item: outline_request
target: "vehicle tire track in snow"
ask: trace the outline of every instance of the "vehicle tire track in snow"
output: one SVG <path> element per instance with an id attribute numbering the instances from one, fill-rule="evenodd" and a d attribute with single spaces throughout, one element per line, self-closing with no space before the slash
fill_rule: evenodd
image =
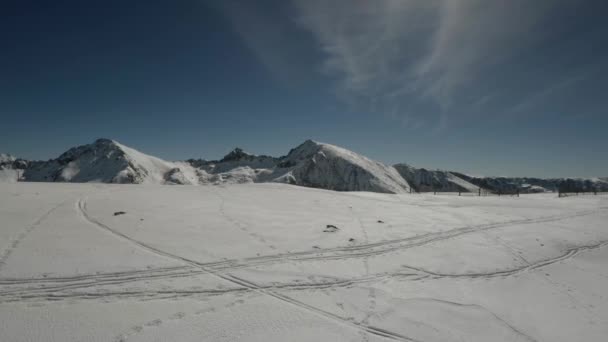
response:
<path id="1" fill-rule="evenodd" d="M 7 260 L 13 252 L 30 233 L 35 229 L 49 216 L 57 209 L 66 203 L 69 200 L 67 200 L 58 204 L 47 211 L 35 221 L 20 233 L 18 235 L 9 245 L 9 246 L 0 256 L 0 271 L 5 264 Z"/>
<path id="2" fill-rule="evenodd" d="M 302 302 L 275 292 L 271 290 L 262 288 L 255 284 L 247 280 L 229 275 L 218 273 L 212 269 L 208 268 L 205 264 L 166 252 L 133 239 L 126 235 L 113 229 L 91 217 L 86 210 L 86 199 L 80 199 L 77 203 L 78 210 L 83 218 L 97 227 L 121 239 L 132 243 L 147 251 L 160 256 L 182 262 L 197 267 L 218 278 L 276 299 L 281 302 L 289 304 L 322 317 L 353 328 L 367 331 L 368 333 L 398 341 L 414 341 L 413 339 L 381 329 L 363 326 L 355 322 L 350 321 L 339 316 Z"/>

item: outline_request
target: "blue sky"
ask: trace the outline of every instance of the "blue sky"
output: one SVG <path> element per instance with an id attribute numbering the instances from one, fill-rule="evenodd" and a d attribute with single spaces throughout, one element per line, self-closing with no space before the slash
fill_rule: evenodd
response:
<path id="1" fill-rule="evenodd" d="M 171 160 L 199 157 L 217 159 L 236 146 L 257 154 L 282 155 L 308 138 L 342 146 L 387 163 L 405 162 L 422 167 L 458 170 L 477 175 L 541 176 L 608 176 L 608 121 L 608 25 L 605 21 L 606 1 L 375 0 L 177 1 L 107 1 L 4 1 L 0 13 L 0 128 L 0 151 L 31 159 L 49 159 L 73 146 L 88 143 L 99 137 L 111 138 L 150 154 Z"/>

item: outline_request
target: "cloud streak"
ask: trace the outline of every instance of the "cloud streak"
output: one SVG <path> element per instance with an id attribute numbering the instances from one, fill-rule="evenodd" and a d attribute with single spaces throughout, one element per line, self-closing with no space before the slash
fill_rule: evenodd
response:
<path id="1" fill-rule="evenodd" d="M 574 78 L 584 80 L 576 71 L 574 76 L 566 69 L 576 57 L 576 51 L 568 51 L 568 41 L 556 34 L 569 14 L 584 6 L 568 0 L 531 1 L 527 0 L 303 0 L 278 1 L 266 7 L 253 5 L 249 1 L 225 0 L 220 7 L 229 19 L 234 29 L 261 64 L 277 79 L 287 86 L 309 76 L 310 65 L 321 60 L 320 72 L 333 83 L 336 96 L 355 110 L 383 115 L 395 119 L 411 129 L 443 130 L 455 121 L 482 115 L 508 115 L 510 107 L 520 110 L 530 107 L 524 104 L 547 100 L 556 93 L 547 89 L 560 90 Z"/>
<path id="2" fill-rule="evenodd" d="M 322 69 L 326 73 L 338 78 L 340 96 L 355 104 L 367 106 L 367 110 L 383 112 L 393 116 L 405 117 L 404 121 L 419 127 L 421 122 L 432 123 L 437 130 L 445 127 L 450 113 L 461 104 L 463 97 L 473 97 L 469 103 L 489 95 L 483 92 L 484 76 L 512 58 L 516 57 L 542 38 L 546 31 L 542 29 L 543 20 L 560 1 L 531 2 L 522 0 L 500 1 L 476 0 L 377 0 L 373 1 L 357 0 L 294 0 L 299 25 L 314 35 L 325 55 Z M 429 108 L 435 108 L 435 114 L 429 115 Z M 470 94 L 473 86 L 479 94 Z M 427 110 L 417 112 L 423 105 Z"/>

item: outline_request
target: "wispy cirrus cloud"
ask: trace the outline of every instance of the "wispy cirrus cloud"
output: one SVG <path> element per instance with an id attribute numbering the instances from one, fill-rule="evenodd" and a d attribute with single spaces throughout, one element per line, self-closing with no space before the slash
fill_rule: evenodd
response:
<path id="1" fill-rule="evenodd" d="M 281 6 L 290 9 L 279 18 L 272 18 L 265 10 L 257 11 L 246 1 L 226 0 L 239 6 L 225 6 L 235 29 L 258 58 L 274 74 L 288 74 L 298 54 L 286 54 L 284 49 L 292 49 L 296 42 L 284 33 L 287 23 L 294 24 L 313 38 L 313 53 L 320 53 L 322 73 L 335 82 L 336 95 L 352 106 L 365 111 L 382 114 L 399 120 L 408 127 L 441 130 L 456 116 L 467 112 L 484 111 L 493 101 L 506 102 L 502 97 L 523 94 L 504 89 L 514 85 L 506 81 L 512 68 L 525 76 L 530 66 L 517 66 L 526 63 L 526 56 L 539 54 L 539 45 L 555 32 L 548 24 L 557 12 L 574 4 L 565 0 L 530 1 L 526 0 L 293 0 L 287 4 L 280 1 Z M 565 75 L 549 75 L 542 85 L 534 84 L 542 89 L 530 89 L 528 96 L 533 97 L 544 88 L 557 87 L 573 77 Z M 527 98 L 518 98 L 518 102 L 525 102 Z M 294 80 L 290 75 L 283 79 Z"/>
<path id="2" fill-rule="evenodd" d="M 476 0 L 401 0 L 351 1 L 293 0 L 298 13 L 298 23 L 315 36 L 326 56 L 323 66 L 324 71 L 339 78 L 341 95 L 349 99 L 394 116 L 404 117 L 407 123 L 433 122 L 439 130 L 446 125 L 448 114 L 462 100 L 461 96 L 470 96 L 473 88 L 477 93 L 471 101 L 479 105 L 479 98 L 488 97 L 484 89 L 485 76 L 525 50 L 542 38 L 546 32 L 542 27 L 543 20 L 561 1 L 530 2 L 522 0 L 500 1 Z M 413 109 L 418 102 L 436 108 L 436 115 L 418 113 Z"/>

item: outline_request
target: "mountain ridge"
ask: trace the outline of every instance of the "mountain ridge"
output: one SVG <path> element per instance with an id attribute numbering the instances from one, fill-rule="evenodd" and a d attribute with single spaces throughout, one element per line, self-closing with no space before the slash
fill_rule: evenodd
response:
<path id="1" fill-rule="evenodd" d="M 237 147 L 221 159 L 216 161 L 209 161 L 192 159 L 181 162 L 171 162 L 137 151 L 114 140 L 101 138 L 90 144 L 81 145 L 69 149 L 58 157 L 47 161 L 28 161 L 19 180 L 37 182 L 87 182 L 145 184 L 178 184 L 185 185 L 262 182 L 275 182 L 342 191 L 367 191 L 391 193 L 404 193 L 409 191 L 410 186 L 393 167 L 377 162 L 348 150 L 332 145 L 308 140 L 290 151 L 287 155 L 278 158 L 262 155 L 252 155 Z M 6 158 L 6 169 L 14 169 L 14 158 Z"/>
<path id="2" fill-rule="evenodd" d="M 6 154 L 0 154 L 0 181 L 67 182 L 92 182 L 111 183 L 192 185 L 209 184 L 274 182 L 339 191 L 363 191 L 395 193 L 438 191 L 443 192 L 477 192 L 480 188 L 495 192 L 518 191 L 522 193 L 556 191 L 564 188 L 608 191 L 608 178 L 555 178 L 547 179 L 528 177 L 475 177 L 454 171 L 443 171 L 417 168 L 404 163 L 387 165 L 339 146 L 308 140 L 290 150 L 286 155 L 279 157 L 251 154 L 237 147 L 218 160 L 190 159 L 183 161 L 168 161 L 146 154 L 110 139 L 100 138 L 91 143 L 70 148 L 56 158 L 45 161 L 29 161 Z"/>

